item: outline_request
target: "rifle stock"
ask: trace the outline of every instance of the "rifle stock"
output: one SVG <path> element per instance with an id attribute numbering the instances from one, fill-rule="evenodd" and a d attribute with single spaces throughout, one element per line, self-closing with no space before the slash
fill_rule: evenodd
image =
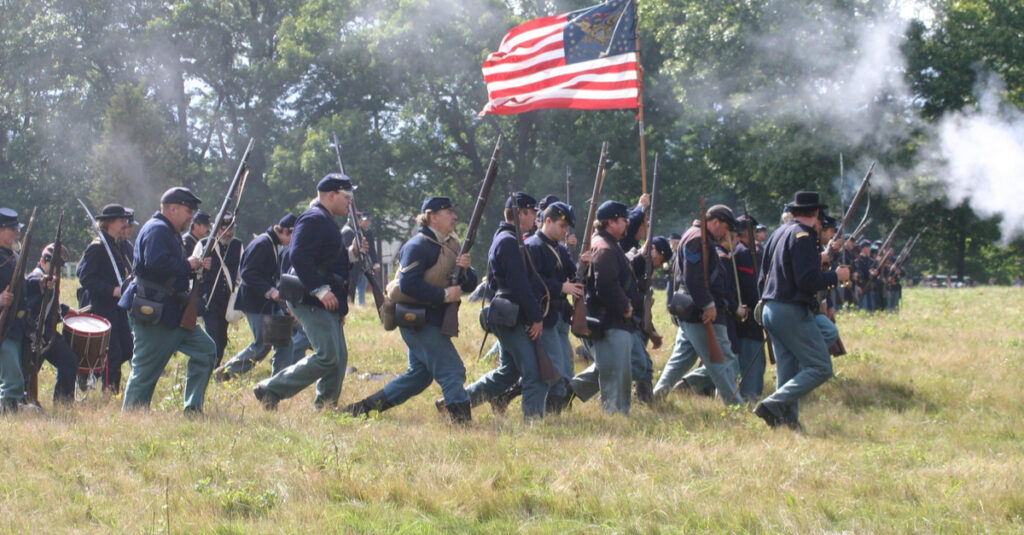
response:
<path id="1" fill-rule="evenodd" d="M 706 200 L 702 195 L 701 204 L 701 234 L 703 279 L 710 292 L 710 281 L 708 268 L 709 252 L 707 241 L 707 225 Z M 703 322 L 705 327 L 709 353 L 708 357 L 711 362 L 716 363 L 720 363 L 725 361 L 724 354 L 714 329 L 713 323 L 709 322 Z"/>
<path id="2" fill-rule="evenodd" d="M 608 142 L 603 142 L 598 166 L 586 222 L 583 232 L 583 238 L 580 250 L 580 260 L 577 272 L 577 281 L 584 284 L 591 264 L 582 260 L 583 254 L 589 251 L 600 193 L 606 173 L 606 163 L 608 152 Z M 571 327 L 571 332 L 578 337 L 586 337 L 590 335 L 590 331 L 587 325 L 585 303 L 585 298 L 578 298 L 574 300 Z"/>
<path id="3" fill-rule="evenodd" d="M 473 208 L 466 234 L 460 246 L 459 256 L 469 253 L 476 240 L 476 236 L 490 192 L 497 175 L 503 138 L 501 134 L 499 134 L 482 184 Z M 447 304 L 441 327 L 441 333 L 450 337 L 457 337 L 459 330 L 458 314 L 461 304 L 461 300 Z M 456 264 L 448 278 L 448 286 L 456 286 L 465 277 L 465 270 Z"/>
<path id="4" fill-rule="evenodd" d="M 241 188 L 249 171 L 247 162 L 253 148 L 255 139 L 251 137 L 241 159 L 218 212 L 213 226 L 199 257 L 201 261 L 209 255 L 213 244 L 219 239 L 223 218 L 233 199 L 241 193 Z M 203 271 L 201 267 L 191 275 L 192 286 L 188 296 L 187 304 L 183 312 L 179 327 L 192 331 L 196 328 L 199 309 L 202 275 Z"/>

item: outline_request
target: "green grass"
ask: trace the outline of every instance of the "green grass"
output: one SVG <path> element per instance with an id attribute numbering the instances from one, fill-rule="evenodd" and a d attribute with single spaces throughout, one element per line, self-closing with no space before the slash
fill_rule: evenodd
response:
<path id="1" fill-rule="evenodd" d="M 839 325 L 850 354 L 835 361 L 836 377 L 812 394 L 801 406 L 806 433 L 768 429 L 753 415 L 704 398 L 675 396 L 655 411 L 635 405 L 631 418 L 604 416 L 597 403 L 578 404 L 565 416 L 526 425 L 515 403 L 503 418 L 480 406 L 469 428 L 453 428 L 432 407 L 441 390 L 436 385 L 399 407 L 366 420 L 312 411 L 312 390 L 282 403 L 279 412 L 263 413 L 251 395 L 252 385 L 269 374 L 269 362 L 262 363 L 246 378 L 208 388 L 206 419 L 191 421 L 181 415 L 185 358 L 177 355 L 160 381 L 151 412 L 120 414 L 120 400 L 95 393 L 69 410 L 49 408 L 53 369 L 45 366 L 41 384 L 47 412 L 0 419 L 0 462 L 6 475 L 0 482 L 0 527 L 4 532 L 145 533 L 320 533 L 325 532 L 468 533 L 1019 533 L 1024 531 L 1024 403 L 1024 317 L 1017 288 L 984 288 L 972 290 L 908 290 L 900 316 L 844 315 Z M 354 311 L 346 326 L 351 364 L 360 370 L 346 378 L 341 403 L 354 402 L 385 384 L 362 376 L 366 372 L 402 373 L 406 365 L 404 347 L 397 332 L 384 333 L 369 307 Z M 473 381 L 494 365 L 475 358 L 481 335 L 475 321 L 478 304 L 462 307 L 463 335 L 456 341 Z M 226 352 L 231 355 L 247 342 L 248 328 L 239 324 Z M 668 340 L 675 331 L 661 314 L 656 322 Z M 671 348 L 652 353 L 658 371 Z"/>

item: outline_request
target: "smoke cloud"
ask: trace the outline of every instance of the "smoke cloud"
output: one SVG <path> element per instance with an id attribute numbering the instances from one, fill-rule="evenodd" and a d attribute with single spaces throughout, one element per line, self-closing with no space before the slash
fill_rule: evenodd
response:
<path id="1" fill-rule="evenodd" d="M 1020 178 L 1024 165 L 1024 113 L 1003 99 L 1004 85 L 996 74 L 987 74 L 976 90 L 979 104 L 976 108 L 947 114 L 939 122 L 933 139 L 921 153 L 923 157 L 913 174 L 917 176 L 932 177 L 944 186 L 945 193 L 953 206 L 966 200 L 974 211 L 983 217 L 1002 216 L 1003 240 L 1009 240 L 1024 233 L 1024 181 Z"/>

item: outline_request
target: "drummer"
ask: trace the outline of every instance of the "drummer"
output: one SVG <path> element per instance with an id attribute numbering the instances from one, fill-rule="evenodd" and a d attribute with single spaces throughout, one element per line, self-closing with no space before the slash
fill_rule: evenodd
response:
<path id="1" fill-rule="evenodd" d="M 41 356 L 56 368 L 56 383 L 54 387 L 53 398 L 54 405 L 70 405 L 75 399 L 75 382 L 79 359 L 63 336 L 56 332 L 56 321 L 43 330 L 43 344 L 51 344 L 47 351 Z M 47 278 L 54 255 L 54 244 L 50 243 L 43 249 L 38 265 L 26 277 L 26 294 L 28 303 L 30 332 L 35 336 L 39 313 L 43 305 L 43 287 L 53 289 L 56 281 Z M 61 318 L 74 310 L 64 304 L 57 302 L 56 306 Z M 33 372 L 38 373 L 38 368 L 34 370 L 26 369 L 25 376 L 31 379 Z M 62 247 L 61 258 L 68 259 L 67 250 Z M 30 361 L 29 366 L 41 366 L 41 361 L 34 363 Z M 56 277 L 61 276 L 57 272 Z M 25 340 L 25 344 L 31 343 Z"/>
<path id="2" fill-rule="evenodd" d="M 101 316 L 111 323 L 110 342 L 102 377 L 104 389 L 114 394 L 121 390 L 121 369 L 123 364 L 132 358 L 133 338 L 126 311 L 116 305 L 122 291 L 119 281 L 123 281 L 131 271 L 130 262 L 122 253 L 117 241 L 125 234 L 125 227 L 130 226 L 134 213 L 118 204 L 108 204 L 96 217 L 99 234 L 87 247 L 77 267 L 76 272 L 83 290 L 79 298 L 80 309 L 91 304 L 91 313 Z"/>

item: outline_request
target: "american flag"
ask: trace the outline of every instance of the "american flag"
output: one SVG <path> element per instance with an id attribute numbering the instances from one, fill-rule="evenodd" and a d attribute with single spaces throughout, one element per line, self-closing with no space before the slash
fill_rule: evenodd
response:
<path id="1" fill-rule="evenodd" d="M 636 42 L 636 15 L 635 0 L 612 0 L 596 6 L 564 14 L 536 19 L 514 28 L 505 35 L 497 52 L 490 54 L 482 68 L 488 91 L 489 102 L 479 114 L 513 114 L 544 108 L 603 109 L 639 108 L 640 88 Z"/>

